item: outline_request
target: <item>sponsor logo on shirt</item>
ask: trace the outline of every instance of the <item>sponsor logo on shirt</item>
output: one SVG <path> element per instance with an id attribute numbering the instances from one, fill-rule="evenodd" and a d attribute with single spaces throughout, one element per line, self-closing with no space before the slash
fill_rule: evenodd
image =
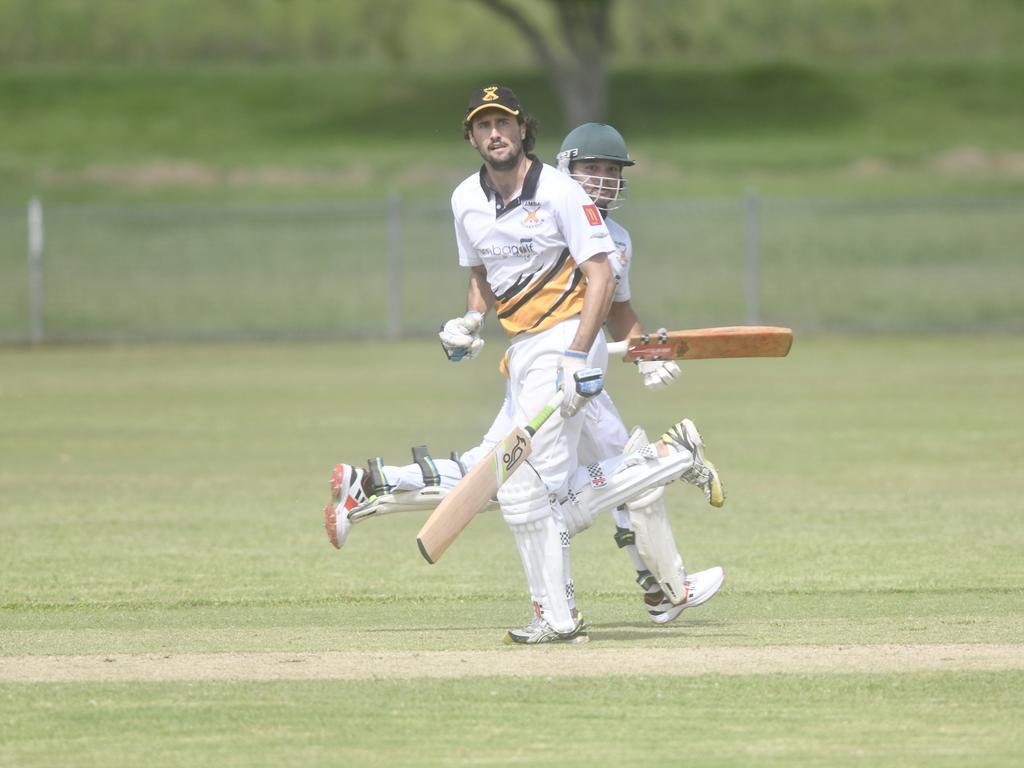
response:
<path id="1" fill-rule="evenodd" d="M 591 204 L 583 206 L 583 210 L 590 225 L 593 226 L 600 226 L 603 222 L 600 212 L 595 204 Z"/>
<path id="2" fill-rule="evenodd" d="M 479 256 L 484 257 L 489 256 L 502 258 L 519 256 L 524 257 L 528 257 L 535 254 L 534 246 L 532 238 L 524 238 L 518 243 L 514 243 L 486 245 L 477 249 Z"/>

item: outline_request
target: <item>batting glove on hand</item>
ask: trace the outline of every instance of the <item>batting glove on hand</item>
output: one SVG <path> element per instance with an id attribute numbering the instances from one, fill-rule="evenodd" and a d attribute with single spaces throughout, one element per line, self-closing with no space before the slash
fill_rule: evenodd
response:
<path id="1" fill-rule="evenodd" d="M 446 322 L 442 327 L 438 335 L 446 355 L 450 361 L 455 362 L 476 357 L 480 352 L 485 343 L 479 335 L 482 326 L 483 316 L 479 311 L 469 311 L 462 317 L 454 318 Z"/>
<path id="2" fill-rule="evenodd" d="M 587 353 L 574 350 L 567 350 L 563 354 L 559 367 L 557 381 L 558 388 L 564 393 L 560 411 L 563 418 L 569 418 L 575 415 L 589 399 L 599 394 L 603 388 L 603 373 L 601 369 L 588 367 Z"/>
<path id="3" fill-rule="evenodd" d="M 637 367 L 645 387 L 654 390 L 667 387 L 680 377 L 682 372 L 680 366 L 672 361 L 638 361 Z"/>

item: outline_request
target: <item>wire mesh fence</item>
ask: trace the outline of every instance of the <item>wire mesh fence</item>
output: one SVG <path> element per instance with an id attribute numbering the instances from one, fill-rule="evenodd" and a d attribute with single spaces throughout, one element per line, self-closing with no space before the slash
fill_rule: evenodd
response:
<path id="1" fill-rule="evenodd" d="M 446 203 L 375 200 L 294 204 L 148 205 L 45 205 L 33 263 L 29 217 L 26 206 L 0 206 L 0 343 L 52 342 L 425 336 L 463 307 L 467 275 L 457 265 L 450 211 Z M 633 300 L 647 325 L 680 328 L 760 322 L 816 332 L 1024 332 L 1024 199 L 922 199 L 879 202 L 748 199 L 712 201 L 631 201 L 618 218 L 630 231 L 634 241 Z"/>

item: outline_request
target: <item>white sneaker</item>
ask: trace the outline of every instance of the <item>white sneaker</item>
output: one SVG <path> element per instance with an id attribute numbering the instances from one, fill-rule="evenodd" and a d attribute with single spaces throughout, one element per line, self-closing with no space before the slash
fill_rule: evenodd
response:
<path id="1" fill-rule="evenodd" d="M 693 466 L 682 475 L 681 479 L 702 488 L 707 499 L 711 506 L 722 507 L 725 501 L 725 493 L 719 472 L 711 462 L 704 455 L 704 444 L 701 436 L 694 423 L 688 419 L 683 419 L 662 435 L 662 441 L 666 446 L 684 449 L 693 455 Z"/>
<path id="2" fill-rule="evenodd" d="M 338 550 L 345 543 L 352 524 L 348 516 L 350 511 L 367 502 L 368 498 L 361 484 L 367 471 L 347 464 L 337 464 L 333 471 L 330 482 L 331 498 L 324 510 L 326 531 L 331 544 Z"/>
<path id="3" fill-rule="evenodd" d="M 574 644 L 584 643 L 589 641 L 588 627 L 581 617 L 576 619 L 575 627 L 568 633 L 560 633 L 553 629 L 543 618 L 535 617 L 526 627 L 519 629 L 509 629 L 506 635 L 505 642 L 515 644 L 565 643 Z"/>
<path id="4" fill-rule="evenodd" d="M 659 603 L 646 605 L 650 619 L 653 623 L 660 625 L 671 622 L 680 615 L 683 610 L 701 605 L 711 599 L 721 587 L 724 581 L 724 570 L 720 567 L 714 567 L 689 575 L 685 582 L 687 594 L 684 602 L 674 606 L 662 592 L 663 599 Z"/>

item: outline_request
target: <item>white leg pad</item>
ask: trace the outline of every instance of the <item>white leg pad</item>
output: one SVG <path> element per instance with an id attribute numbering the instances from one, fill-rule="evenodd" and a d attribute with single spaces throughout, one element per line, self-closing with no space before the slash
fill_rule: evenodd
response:
<path id="1" fill-rule="evenodd" d="M 597 516 L 596 512 L 577 494 L 570 489 L 566 498 L 561 501 L 559 505 L 570 536 L 574 536 L 592 525 Z"/>
<path id="2" fill-rule="evenodd" d="M 541 616 L 558 632 L 571 632 L 575 625 L 571 612 L 573 592 L 568 553 L 569 537 L 543 482 L 528 463 L 510 477 L 498 492 L 503 515 L 514 535 L 532 598 L 541 608 Z"/>
<path id="3" fill-rule="evenodd" d="M 429 510 L 436 508 L 451 489 L 440 486 L 429 486 L 415 491 L 395 491 L 374 497 L 364 504 L 357 507 L 348 513 L 349 520 L 353 523 L 358 523 L 378 516 L 400 512 L 409 512 Z M 484 511 L 496 508 L 496 503 L 492 502 L 486 507 Z"/>
<path id="4" fill-rule="evenodd" d="M 503 516 L 509 525 L 518 525 L 536 521 L 554 515 L 555 511 L 551 502 L 551 498 L 543 481 L 528 459 L 517 471 L 512 474 L 498 490 L 497 497 Z"/>
<path id="5" fill-rule="evenodd" d="M 521 559 L 533 601 L 541 607 L 541 616 L 558 632 L 570 632 L 575 625 L 571 610 L 574 599 L 571 574 L 567 573 L 568 559 L 568 535 L 564 528 L 560 528 L 553 516 L 529 523 L 510 525 Z"/>
<path id="6" fill-rule="evenodd" d="M 561 501 L 561 508 L 571 536 L 588 528 L 600 513 L 611 510 L 652 490 L 668 484 L 679 478 L 693 463 L 692 455 L 684 452 L 673 453 L 666 457 L 658 457 L 651 450 L 633 452 L 608 459 L 599 464 L 578 469 L 571 479 L 567 497 Z"/>
<path id="7" fill-rule="evenodd" d="M 687 592 L 685 585 L 686 574 L 684 563 L 676 545 L 668 518 L 664 497 L 664 486 L 649 491 L 628 504 L 630 521 L 635 534 L 638 553 L 661 586 L 663 591 L 672 603 L 678 605 L 686 600 Z"/>
<path id="8" fill-rule="evenodd" d="M 425 510 L 434 509 L 447 494 L 449 489 L 439 486 L 428 486 L 418 490 L 410 491 L 396 491 L 376 496 L 349 512 L 348 517 L 351 522 L 357 523 L 373 517 L 396 512 Z"/>

